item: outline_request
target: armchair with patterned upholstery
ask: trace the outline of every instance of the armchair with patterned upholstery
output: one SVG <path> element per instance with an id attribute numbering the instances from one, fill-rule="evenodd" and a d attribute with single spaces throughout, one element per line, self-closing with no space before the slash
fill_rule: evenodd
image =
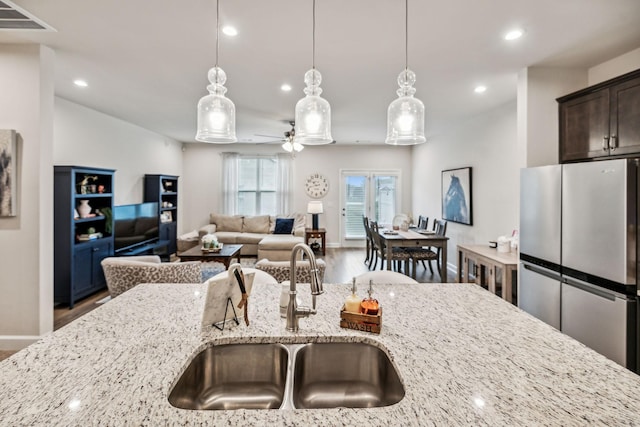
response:
<path id="1" fill-rule="evenodd" d="M 197 261 L 176 263 L 162 263 L 160 257 L 156 255 L 150 256 L 112 257 L 105 258 L 101 262 L 110 295 L 113 298 L 141 283 L 201 283 L 201 263 Z"/>
<path id="2" fill-rule="evenodd" d="M 290 261 L 271 261 L 267 259 L 262 259 L 256 263 L 255 268 L 263 271 L 274 277 L 277 281 L 279 283 L 290 280 Z M 297 282 L 302 283 L 309 283 L 311 278 L 309 261 L 296 261 L 297 277 Z M 326 264 L 322 259 L 317 259 L 316 262 L 318 269 L 318 277 L 321 282 L 323 282 Z"/>

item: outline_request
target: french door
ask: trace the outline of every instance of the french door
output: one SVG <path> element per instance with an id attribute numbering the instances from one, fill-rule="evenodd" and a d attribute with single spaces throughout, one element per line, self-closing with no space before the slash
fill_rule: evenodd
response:
<path id="1" fill-rule="evenodd" d="M 362 219 L 363 215 L 382 224 L 391 224 L 394 216 L 400 211 L 400 170 L 341 170 L 341 245 L 345 247 L 362 246 L 366 237 Z"/>

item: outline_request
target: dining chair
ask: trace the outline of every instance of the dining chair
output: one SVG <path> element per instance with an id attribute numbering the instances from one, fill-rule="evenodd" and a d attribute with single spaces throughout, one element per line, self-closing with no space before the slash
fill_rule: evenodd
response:
<path id="1" fill-rule="evenodd" d="M 371 264 L 372 255 L 373 249 L 373 245 L 371 241 L 371 236 L 369 222 L 369 218 L 363 214 L 363 224 L 365 232 L 366 248 L 366 256 L 364 260 L 365 264 Z"/>
<path id="2" fill-rule="evenodd" d="M 383 270 L 375 271 L 367 272 L 355 277 L 356 285 L 361 287 L 370 285 L 368 284 L 371 279 L 373 284 L 416 284 L 419 282 L 406 275 L 398 272 Z"/>
<path id="3" fill-rule="evenodd" d="M 412 261 L 412 268 L 413 266 L 412 276 L 415 280 L 416 276 L 417 262 L 421 261 L 424 267 L 426 268 L 424 261 L 428 261 L 429 269 L 433 276 L 433 270 L 431 262 L 435 260 L 439 275 L 442 277 L 442 269 L 440 260 L 441 250 L 440 246 L 436 248 L 430 247 L 423 247 L 421 248 L 413 248 L 405 250 L 409 254 Z M 433 230 L 436 236 L 444 237 L 446 235 L 447 221 L 445 220 L 434 220 Z M 446 266 L 444 266 L 445 270 Z"/>
<path id="4" fill-rule="evenodd" d="M 370 221 L 370 227 L 372 236 L 376 246 L 376 261 L 374 265 L 374 270 L 377 266 L 377 259 L 381 259 L 381 271 L 385 266 L 385 260 L 387 263 L 391 262 L 395 269 L 399 270 L 397 262 L 404 261 L 404 271 L 408 273 L 409 269 L 410 255 L 403 249 L 395 246 L 392 250 L 392 259 L 390 260 L 386 259 L 386 246 L 384 240 L 379 233 L 379 227 L 376 221 Z"/>
<path id="5" fill-rule="evenodd" d="M 422 230 L 427 230 L 428 226 L 428 217 L 426 217 L 421 215 L 420 214 L 418 218 L 417 229 Z"/>

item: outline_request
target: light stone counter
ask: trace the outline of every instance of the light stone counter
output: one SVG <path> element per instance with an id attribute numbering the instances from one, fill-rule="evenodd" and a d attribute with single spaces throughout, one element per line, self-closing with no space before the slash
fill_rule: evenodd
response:
<path id="1" fill-rule="evenodd" d="M 278 311 L 280 286 L 254 286 L 250 307 L 251 327 L 241 325 L 222 332 L 213 329 L 201 334 L 200 322 L 203 305 L 203 285 L 138 285 L 137 287 L 0 363 L 0 425 L 218 425 L 354 425 L 358 426 L 425 425 L 640 425 L 640 381 L 639 377 L 475 285 L 457 284 L 435 284 L 376 286 L 375 295 L 384 309 L 382 334 L 376 335 L 339 328 L 339 309 L 349 290 L 347 285 L 325 285 L 326 294 L 318 297 L 319 314 L 301 321 L 299 334 L 286 332 Z M 192 356 L 209 342 L 296 342 L 369 339 L 387 349 L 400 374 L 406 390 L 405 399 L 389 407 L 365 409 L 195 411 L 176 409 L 166 400 L 172 385 Z M 303 299 L 309 300 L 308 287 L 299 286 Z"/>

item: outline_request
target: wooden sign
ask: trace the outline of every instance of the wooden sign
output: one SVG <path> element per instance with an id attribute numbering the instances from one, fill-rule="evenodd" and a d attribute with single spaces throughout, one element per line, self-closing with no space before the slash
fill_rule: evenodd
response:
<path id="1" fill-rule="evenodd" d="M 340 327 L 355 330 L 379 334 L 382 326 L 382 308 L 379 309 L 378 314 L 374 315 L 370 315 L 359 313 L 346 312 L 343 305 L 340 315 L 341 318 L 340 323 Z"/>

